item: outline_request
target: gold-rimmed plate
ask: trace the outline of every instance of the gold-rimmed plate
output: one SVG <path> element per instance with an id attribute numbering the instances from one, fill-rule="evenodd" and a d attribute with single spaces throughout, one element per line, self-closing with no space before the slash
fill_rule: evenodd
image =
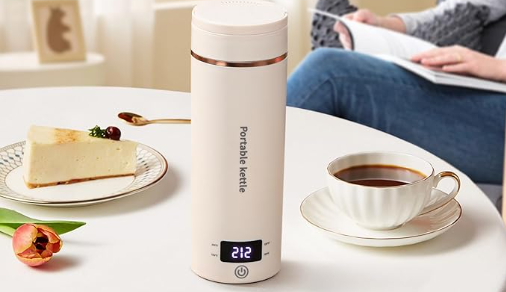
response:
<path id="1" fill-rule="evenodd" d="M 131 176 L 96 180 L 66 185 L 61 185 L 32 189 L 27 188 L 23 179 L 22 163 L 24 152 L 25 142 L 21 142 L 0 148 L 0 197 L 22 203 L 38 205 L 61 207 L 80 206 L 88 205 L 110 201 L 138 193 L 152 186 L 161 180 L 168 171 L 168 165 L 166 159 L 157 151 L 152 148 L 142 144 L 138 144 L 137 151 L 137 167 L 135 175 Z"/>
<path id="2" fill-rule="evenodd" d="M 309 195 L 302 203 L 300 207 L 301 214 L 310 224 L 330 237 L 343 242 L 356 245 L 378 247 L 388 247 L 410 245 L 429 240 L 445 232 L 455 225 L 462 215 L 462 209 L 459 203 L 454 199 L 442 207 L 432 211 L 416 217 L 402 226 L 393 230 L 387 230 L 383 231 L 366 229 L 356 224 L 342 213 L 334 203 L 328 188 L 323 188 Z M 441 192 L 435 189 L 434 192 Z"/>

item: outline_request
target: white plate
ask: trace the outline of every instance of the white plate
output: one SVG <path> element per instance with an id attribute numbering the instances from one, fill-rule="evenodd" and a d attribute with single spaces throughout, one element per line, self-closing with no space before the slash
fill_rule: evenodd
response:
<path id="1" fill-rule="evenodd" d="M 78 206 L 94 204 L 109 201 L 137 193 L 150 187 L 162 179 L 168 170 L 168 166 L 165 158 L 157 151 L 143 144 L 138 144 L 137 151 L 137 168 L 134 176 L 95 180 L 72 184 L 52 186 L 32 189 L 27 188 L 23 179 L 22 162 L 25 144 L 25 142 L 20 142 L 15 144 L 0 148 L 0 197 L 28 204 L 51 206 Z"/>
<path id="2" fill-rule="evenodd" d="M 328 188 L 323 188 L 309 195 L 301 204 L 300 209 L 303 217 L 312 225 L 329 236 L 335 239 L 346 243 L 364 246 L 385 247 L 409 245 L 429 240 L 443 233 L 451 228 L 460 218 L 462 214 L 462 209 L 459 203 L 454 199 L 447 204 L 437 209 L 422 215 L 416 217 L 402 226 L 394 230 L 380 231 L 363 228 L 356 224 L 342 213 L 334 203 Z M 438 189 L 433 191 L 440 192 Z"/>

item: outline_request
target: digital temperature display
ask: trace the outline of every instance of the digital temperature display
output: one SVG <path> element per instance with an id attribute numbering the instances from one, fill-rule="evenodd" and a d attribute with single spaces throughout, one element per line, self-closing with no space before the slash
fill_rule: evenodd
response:
<path id="1" fill-rule="evenodd" d="M 222 241 L 220 249 L 220 259 L 222 262 L 241 263 L 260 261 L 262 257 L 262 240 L 255 240 L 257 241 L 241 242 L 236 242 Z"/>

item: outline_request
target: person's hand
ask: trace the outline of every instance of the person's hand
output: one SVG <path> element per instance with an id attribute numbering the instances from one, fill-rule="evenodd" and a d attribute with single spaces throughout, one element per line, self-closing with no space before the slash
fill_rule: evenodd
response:
<path id="1" fill-rule="evenodd" d="M 502 60 L 459 46 L 451 46 L 453 47 L 436 48 L 413 56 L 411 60 L 425 66 L 438 68 L 445 72 L 451 73 L 471 75 L 477 77 L 486 79 L 506 82 L 506 60 Z"/>
<path id="2" fill-rule="evenodd" d="M 370 11 L 366 9 L 361 9 L 357 11 L 349 14 L 342 16 L 347 19 L 375 26 L 380 26 L 380 18 Z M 352 49 L 351 37 L 347 28 L 339 21 L 337 21 L 334 27 L 334 30 L 339 33 L 339 38 L 345 49 Z"/>
<path id="3" fill-rule="evenodd" d="M 374 26 L 381 26 L 380 23 L 380 17 L 375 14 L 372 12 L 366 9 L 360 9 L 356 11 L 355 12 L 344 15 L 343 17 L 349 20 L 350 20 L 367 24 Z"/>

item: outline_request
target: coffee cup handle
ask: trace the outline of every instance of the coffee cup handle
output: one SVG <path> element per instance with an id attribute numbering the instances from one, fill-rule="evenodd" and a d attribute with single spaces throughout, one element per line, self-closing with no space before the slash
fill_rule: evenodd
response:
<path id="1" fill-rule="evenodd" d="M 433 184 L 433 188 L 436 188 L 441 180 L 445 178 L 450 178 L 455 181 L 455 185 L 452 191 L 448 194 L 439 198 L 433 203 L 425 207 L 420 214 L 428 213 L 429 212 L 441 207 L 451 201 L 458 193 L 460 189 L 460 185 L 461 185 L 459 177 L 454 173 L 450 171 L 441 172 L 434 177 Z"/>

